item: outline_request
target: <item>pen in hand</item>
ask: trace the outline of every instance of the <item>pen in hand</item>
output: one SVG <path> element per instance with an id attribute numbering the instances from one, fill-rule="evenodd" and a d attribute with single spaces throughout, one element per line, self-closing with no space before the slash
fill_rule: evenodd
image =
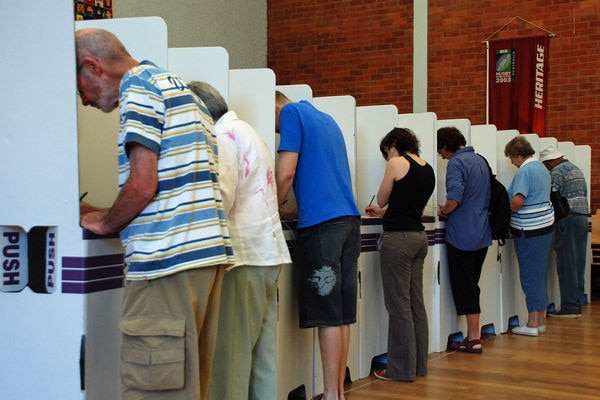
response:
<path id="1" fill-rule="evenodd" d="M 80 197 L 79 201 L 81 201 L 87 196 L 88 192 L 87 191 L 83 193 Z"/>
<path id="2" fill-rule="evenodd" d="M 368 206 L 371 206 L 375 198 L 375 195 L 373 195 L 371 199 L 371 201 L 370 201 Z"/>

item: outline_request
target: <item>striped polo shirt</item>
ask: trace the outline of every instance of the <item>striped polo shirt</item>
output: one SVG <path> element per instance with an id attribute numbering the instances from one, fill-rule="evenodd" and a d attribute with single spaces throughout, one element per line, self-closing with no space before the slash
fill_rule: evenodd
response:
<path id="1" fill-rule="evenodd" d="M 211 119 L 206 108 L 178 77 L 146 61 L 133 68 L 122 78 L 120 92 L 120 108 L 121 116 L 118 149 L 119 187 L 123 186 L 129 177 L 130 167 L 125 145 L 135 142 L 147 147 L 158 155 L 158 190 L 148 205 L 120 234 L 125 251 L 126 280 L 154 279 L 190 269 L 232 263 L 233 255 L 217 178 L 217 144 Z"/>

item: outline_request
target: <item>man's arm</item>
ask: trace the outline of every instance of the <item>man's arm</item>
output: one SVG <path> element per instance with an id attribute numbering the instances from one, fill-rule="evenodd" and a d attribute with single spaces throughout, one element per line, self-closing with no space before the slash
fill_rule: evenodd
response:
<path id="1" fill-rule="evenodd" d="M 280 151 L 276 167 L 276 176 L 277 192 L 279 211 L 282 218 L 287 219 L 293 218 L 296 212 L 294 209 L 287 212 L 282 207 L 292 186 L 298 160 L 298 153 L 289 151 Z"/>
<path id="2" fill-rule="evenodd" d="M 133 143 L 128 146 L 129 151 L 128 155 L 130 164 L 130 175 L 120 191 L 112 207 L 108 209 L 92 211 L 81 215 L 80 220 L 81 226 L 97 234 L 103 235 L 116 232 L 120 230 L 140 213 L 147 205 L 156 193 L 158 185 L 158 155 L 149 149 L 137 143 Z"/>

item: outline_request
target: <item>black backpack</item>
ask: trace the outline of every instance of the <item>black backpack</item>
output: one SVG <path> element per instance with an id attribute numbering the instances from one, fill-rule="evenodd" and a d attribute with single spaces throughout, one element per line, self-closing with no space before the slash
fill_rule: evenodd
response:
<path id="1" fill-rule="evenodd" d="M 485 161 L 489 171 L 491 192 L 491 196 L 489 208 L 489 217 L 493 239 L 498 241 L 499 246 L 503 246 L 505 242 L 510 236 L 510 222 L 512 212 L 510 206 L 510 201 L 507 190 L 501 182 L 497 180 L 484 156 L 479 155 Z"/>

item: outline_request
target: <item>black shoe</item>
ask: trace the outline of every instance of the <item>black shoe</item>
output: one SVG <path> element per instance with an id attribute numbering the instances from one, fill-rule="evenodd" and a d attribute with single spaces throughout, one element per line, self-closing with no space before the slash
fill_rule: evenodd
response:
<path id="1" fill-rule="evenodd" d="M 561 309 L 561 310 L 553 312 L 549 312 L 548 315 L 549 317 L 558 318 L 568 318 L 573 319 L 582 317 L 581 309 L 577 309 L 571 310 Z"/>

